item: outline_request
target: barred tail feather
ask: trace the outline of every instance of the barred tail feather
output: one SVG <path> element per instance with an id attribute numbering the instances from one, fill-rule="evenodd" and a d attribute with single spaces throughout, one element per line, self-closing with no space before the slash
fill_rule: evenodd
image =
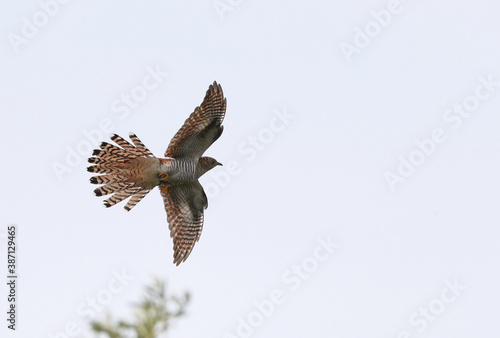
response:
<path id="1" fill-rule="evenodd" d="M 114 195 L 107 199 L 103 202 L 105 207 L 108 208 L 124 200 L 139 191 L 140 191 L 141 188 L 137 187 L 132 187 L 134 188 L 127 188 L 123 190 L 117 191 Z"/>
<path id="2" fill-rule="evenodd" d="M 117 158 L 129 158 L 129 159 L 137 157 L 137 156 L 112 144 L 110 144 L 106 142 L 101 142 L 100 146 L 101 150 L 101 153 L 108 154 L 109 154 L 116 157 Z"/>
<path id="3" fill-rule="evenodd" d="M 110 175 L 106 175 L 96 176 L 90 178 L 90 183 L 95 184 L 105 184 L 119 182 L 127 180 L 128 176 L 111 174 Z"/>
<path id="4" fill-rule="evenodd" d="M 132 183 L 127 183 L 122 181 L 118 181 L 120 182 L 110 183 L 95 189 L 93 193 L 97 196 L 104 196 L 110 194 L 130 188 L 134 186 Z"/>
<path id="5" fill-rule="evenodd" d="M 114 164 L 112 163 L 107 162 L 102 164 L 87 167 L 87 171 L 94 173 L 101 174 L 118 174 L 122 173 L 126 174 L 126 170 L 121 166 L 117 163 Z"/>
<path id="6" fill-rule="evenodd" d="M 138 183 L 137 178 L 143 175 L 144 170 L 149 162 L 156 158 L 145 146 L 134 133 L 130 133 L 132 144 L 116 134 L 111 134 L 109 138 L 118 145 L 103 142 L 99 145 L 100 149 L 93 150 L 92 156 L 88 160 L 92 165 L 87 168 L 87 171 L 102 175 L 90 177 L 90 183 L 103 185 L 94 190 L 94 194 L 97 196 L 113 195 L 103 201 L 105 207 L 110 207 L 130 197 L 130 199 L 124 207 L 126 211 L 129 211 L 143 199 L 151 190 L 150 186 L 145 187 Z"/>
<path id="7" fill-rule="evenodd" d="M 127 211 L 129 211 L 136 205 L 148 194 L 151 189 L 144 189 L 142 190 L 141 190 L 137 193 L 133 195 L 127 203 L 124 208 Z"/>
<path id="8" fill-rule="evenodd" d="M 111 134 L 110 137 L 112 141 L 123 148 L 123 149 L 136 156 L 142 156 L 143 154 L 141 151 L 124 139 L 118 135 L 116 134 Z"/>
<path id="9" fill-rule="evenodd" d="M 140 140 L 134 133 L 130 132 L 129 135 L 129 136 L 135 145 L 136 147 L 136 149 L 138 149 L 146 156 L 153 156 L 153 155 L 150 151 Z"/>

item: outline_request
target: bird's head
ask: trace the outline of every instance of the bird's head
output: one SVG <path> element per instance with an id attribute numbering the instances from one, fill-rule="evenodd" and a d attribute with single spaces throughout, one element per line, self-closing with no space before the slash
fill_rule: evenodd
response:
<path id="1" fill-rule="evenodd" d="M 203 174 L 217 166 L 220 165 L 222 166 L 222 164 L 213 158 L 211 157 L 201 157 L 198 162 L 197 170 L 199 174 L 198 177 L 202 176 Z"/>

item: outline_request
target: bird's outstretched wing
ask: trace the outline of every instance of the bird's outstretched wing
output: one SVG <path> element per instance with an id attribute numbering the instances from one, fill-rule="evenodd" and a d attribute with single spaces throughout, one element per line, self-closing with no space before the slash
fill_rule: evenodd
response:
<path id="1" fill-rule="evenodd" d="M 186 260 L 191 252 L 195 244 L 200 238 L 202 230 L 204 218 L 204 210 L 208 205 L 207 198 L 203 189 L 200 183 L 198 181 L 189 183 L 176 185 L 164 184 L 160 184 L 160 191 L 164 201 L 165 209 L 167 213 L 167 220 L 169 224 L 170 234 L 173 239 L 174 259 L 173 263 L 177 265 Z"/>
<path id="2" fill-rule="evenodd" d="M 219 138 L 222 133 L 223 129 L 222 123 L 225 115 L 226 107 L 226 103 L 221 86 L 214 81 L 207 91 L 201 106 L 195 108 L 195 109 L 172 139 L 165 153 L 165 157 L 173 157 L 177 158 L 184 157 L 190 157 L 197 158 L 201 157 L 208 147 Z"/>

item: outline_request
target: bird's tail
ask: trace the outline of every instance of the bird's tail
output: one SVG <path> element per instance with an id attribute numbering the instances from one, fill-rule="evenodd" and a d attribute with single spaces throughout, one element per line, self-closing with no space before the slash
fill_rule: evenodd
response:
<path id="1" fill-rule="evenodd" d="M 106 142 L 102 142 L 99 149 L 95 149 L 88 161 L 94 165 L 87 167 L 87 171 L 94 173 L 103 175 L 95 176 L 90 178 L 90 183 L 95 184 L 102 184 L 102 186 L 95 189 L 93 193 L 97 196 L 113 195 L 104 201 L 104 207 L 110 207 L 130 197 L 131 197 L 125 206 L 125 210 L 130 211 L 136 204 L 140 202 L 151 189 L 151 187 L 145 187 L 137 183 L 137 178 L 141 176 L 151 160 L 158 160 L 154 156 L 144 145 L 135 134 L 131 133 L 129 135 L 133 145 L 118 135 L 112 134 L 110 137 L 118 146 Z"/>

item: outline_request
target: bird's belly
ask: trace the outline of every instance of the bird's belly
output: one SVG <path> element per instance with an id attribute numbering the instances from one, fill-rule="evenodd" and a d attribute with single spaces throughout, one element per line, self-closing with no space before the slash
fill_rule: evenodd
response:
<path id="1" fill-rule="evenodd" d="M 160 171 L 169 175 L 166 181 L 173 183 L 182 182 L 191 182 L 196 180 L 196 169 L 195 162 L 191 161 L 184 161 L 173 159 L 166 161 L 161 161 Z"/>

